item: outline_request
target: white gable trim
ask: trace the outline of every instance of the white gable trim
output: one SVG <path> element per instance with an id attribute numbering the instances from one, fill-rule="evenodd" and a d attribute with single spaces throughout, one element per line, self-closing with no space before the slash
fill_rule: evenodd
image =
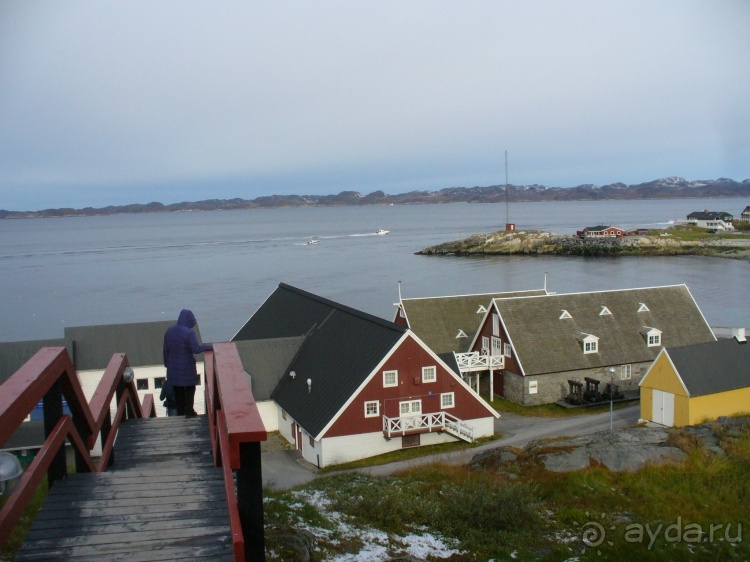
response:
<path id="1" fill-rule="evenodd" d="M 717 339 L 704 315 L 702 311 L 695 300 L 689 288 L 686 284 L 680 286 L 684 286 L 693 302 L 696 308 L 699 312 L 711 334 L 713 335 L 715 342 Z"/>
<path id="2" fill-rule="evenodd" d="M 459 329 L 457 334 L 456 339 L 463 338 L 468 338 L 467 334 L 463 331 L 464 330 Z"/>
<path id="3" fill-rule="evenodd" d="M 484 306 L 482 305 L 481 304 L 476 312 L 478 314 L 482 314 L 487 312 L 487 308 Z"/>
<path id="4" fill-rule="evenodd" d="M 418 344 L 430 355 L 460 384 L 492 414 L 495 418 L 500 418 L 500 414 L 494 410 L 491 406 L 468 385 L 459 374 L 455 373 L 451 367 L 450 367 L 423 342 L 416 334 L 409 332 L 409 333 Z"/>
<path id="5" fill-rule="evenodd" d="M 521 372 L 521 376 L 526 376 L 525 373 L 520 355 L 517 350 L 515 346 L 510 332 L 505 324 L 503 317 L 500 313 L 498 308 L 496 308 L 499 316 L 503 331 L 508 339 L 508 343 L 510 344 L 514 354 L 516 362 Z"/>
<path id="6" fill-rule="evenodd" d="M 608 307 L 606 306 L 602 306 L 602 308 L 599 314 L 601 316 L 612 315 L 612 313 Z"/>
<path id="7" fill-rule="evenodd" d="M 494 298 L 489 307 L 485 313 L 477 329 L 469 346 L 470 351 L 479 340 L 479 336 L 487 320 L 490 315 L 492 310 L 495 309 L 494 302 Z"/>
<path id="8" fill-rule="evenodd" d="M 688 397 L 691 397 L 690 393 L 687 388 L 684 382 L 670 357 L 668 352 L 666 348 L 662 348 L 659 353 L 655 359 L 652 363 L 648 370 L 639 383 L 639 387 L 641 387 L 647 379 L 657 362 L 661 355 L 665 354 L 671 366 L 673 371 L 677 377 L 678 381 Z"/>
<path id="9" fill-rule="evenodd" d="M 650 310 L 645 303 L 640 303 L 640 305 L 637 312 L 650 312 Z"/>
<path id="10" fill-rule="evenodd" d="M 397 306 L 397 310 L 394 319 L 395 324 L 398 319 L 400 314 L 402 318 L 406 321 L 406 325 L 410 328 L 410 323 L 406 311 L 405 307 L 403 305 L 403 301 L 399 301 L 399 303 L 393 303 Z"/>
<path id="11" fill-rule="evenodd" d="M 361 392 L 365 387 L 371 381 L 375 375 L 379 373 L 385 363 L 396 351 L 409 335 L 411 331 L 407 330 L 387 353 L 383 357 L 373 370 L 350 396 L 335 415 L 331 417 L 329 421 L 314 438 L 316 441 L 322 439 L 324 435 L 330 428 L 348 408 L 354 400 Z"/>
<path id="12" fill-rule="evenodd" d="M 560 320 L 565 319 L 572 319 L 572 315 L 565 309 L 562 309 L 561 314 L 559 318 Z"/>
<path id="13" fill-rule="evenodd" d="M 488 403 L 474 392 L 462 378 L 458 375 L 412 332 L 408 330 L 403 335 L 385 355 L 372 371 L 346 401 L 339 410 L 329 421 L 313 439 L 320 440 L 331 427 L 349 407 L 362 391 L 370 382 L 382 369 L 383 365 L 387 362 L 407 338 L 411 337 L 441 366 L 478 401 L 497 419 L 501 416 Z"/>

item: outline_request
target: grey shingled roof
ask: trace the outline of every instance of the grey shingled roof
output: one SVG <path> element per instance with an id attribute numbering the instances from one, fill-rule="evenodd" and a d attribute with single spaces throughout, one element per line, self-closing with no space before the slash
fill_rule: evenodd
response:
<path id="1" fill-rule="evenodd" d="M 666 352 L 671 360 L 691 397 L 706 395 L 743 388 L 750 387 L 750 344 L 746 342 L 740 343 L 734 337 L 710 342 L 678 347 L 667 347 Z"/>
<path id="2" fill-rule="evenodd" d="M 175 323 L 175 320 L 152 322 L 102 325 L 78 327 L 69 327 L 65 329 L 65 339 L 73 344 L 73 358 L 75 369 L 80 370 L 105 369 L 114 353 L 126 353 L 130 365 L 134 367 L 140 366 L 163 365 L 163 348 L 164 334 L 167 328 Z M 200 334 L 197 324 L 194 329 L 200 342 Z"/>
<path id="3" fill-rule="evenodd" d="M 65 347 L 66 343 L 64 339 L 49 339 L 45 340 L 37 340 L 0 343 L 0 383 L 3 383 L 42 348 L 47 347 Z"/>
<path id="4" fill-rule="evenodd" d="M 484 313 L 478 313 L 479 306 L 488 309 L 493 299 L 499 299 L 525 296 L 546 295 L 545 290 L 537 290 L 440 297 L 408 299 L 402 299 L 401 303 L 411 330 L 434 352 L 438 354 L 453 352 L 467 352 L 472 340 L 484 317 Z M 466 334 L 467 338 L 457 338 L 460 329 Z"/>
<path id="5" fill-rule="evenodd" d="M 235 342 L 239 354 L 244 368 L 250 378 L 249 382 L 254 398 L 258 401 L 269 400 L 274 389 L 283 375 L 288 373 L 287 368 L 297 353 L 305 338 L 300 336 L 292 338 L 286 338 L 240 341 Z"/>
<path id="6" fill-rule="evenodd" d="M 562 294 L 536 297 L 494 300 L 502 322 L 509 334 L 516 356 L 520 361 L 524 376 L 650 361 L 656 357 L 661 347 L 648 347 L 642 332 L 644 326 L 662 331 L 662 346 L 679 346 L 714 341 L 715 337 L 685 284 L 663 287 L 571 294 Z M 598 353 L 584 354 L 580 342 L 583 333 L 599 337 Z M 609 309 L 612 315 L 600 315 L 603 305 Z M 572 319 L 560 319 L 563 310 L 567 310 Z M 649 311 L 638 312 L 641 304 L 645 304 Z"/>
<path id="7" fill-rule="evenodd" d="M 297 377 L 282 376 L 272 395 L 274 401 L 312 435 L 317 436 L 332 419 L 407 331 L 404 327 L 282 283 L 240 330 L 233 340 L 304 337 L 304 342 L 284 372 L 295 370 Z M 256 367 L 251 363 L 245 367 L 251 371 Z M 308 378 L 313 383 L 308 393 Z"/>

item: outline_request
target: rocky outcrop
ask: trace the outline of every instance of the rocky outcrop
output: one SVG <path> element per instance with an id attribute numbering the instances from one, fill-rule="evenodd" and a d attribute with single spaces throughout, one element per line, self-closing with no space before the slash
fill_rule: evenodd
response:
<path id="1" fill-rule="evenodd" d="M 678 429 L 642 426 L 611 432 L 604 432 L 552 442 L 534 441 L 521 451 L 506 447 L 488 450 L 478 454 L 470 461 L 473 469 L 490 469 L 513 477 L 517 474 L 519 461 L 538 461 L 550 472 L 566 472 L 579 470 L 598 465 L 604 466 L 613 472 L 636 471 L 649 464 L 678 463 L 684 460 L 687 454 L 685 450 L 692 447 L 701 447 L 710 454 L 724 457 L 725 453 L 722 443 L 731 443 L 750 430 L 750 417 L 738 418 L 721 418 L 715 422 Z"/>
<path id="2" fill-rule="evenodd" d="M 417 252 L 418 255 L 454 255 L 459 256 L 482 255 L 574 255 L 587 256 L 670 255 L 701 255 L 742 259 L 750 259 L 750 237 L 742 239 L 730 239 L 713 237 L 696 240 L 683 240 L 670 235 L 642 236 L 629 236 L 621 238 L 595 239 L 582 239 L 576 236 L 554 234 L 547 232 L 528 231 L 512 232 L 501 231 L 493 233 L 476 235 L 465 239 L 429 247 Z"/>

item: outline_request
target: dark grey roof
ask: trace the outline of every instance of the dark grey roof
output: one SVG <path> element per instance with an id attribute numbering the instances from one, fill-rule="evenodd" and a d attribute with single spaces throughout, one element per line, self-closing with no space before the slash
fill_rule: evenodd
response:
<path id="1" fill-rule="evenodd" d="M 545 290 L 536 290 L 469 295 L 406 299 L 402 299 L 401 303 L 411 330 L 434 352 L 438 354 L 453 352 L 467 352 L 472 340 L 486 313 L 479 311 L 480 307 L 489 308 L 493 299 L 525 296 L 546 295 Z M 460 329 L 467 337 L 457 338 Z"/>
<path id="2" fill-rule="evenodd" d="M 245 371 L 250 378 L 249 382 L 254 398 L 258 401 L 269 400 L 274 389 L 283 375 L 288 373 L 288 367 L 304 341 L 304 337 L 259 340 L 236 341 L 235 343 Z"/>
<path id="3" fill-rule="evenodd" d="M 715 337 L 689 291 L 686 285 L 660 287 L 497 300 L 493 302 L 497 308 L 523 370 L 523 374 L 528 375 L 596 368 L 613 365 L 653 361 L 662 347 L 648 347 L 642 332 L 645 327 L 661 330 L 662 346 L 678 346 L 713 341 Z M 599 338 L 597 353 L 584 354 L 580 340 L 586 333 Z M 559 319 L 565 309 L 572 318 Z M 612 314 L 606 315 L 600 314 L 605 306 Z"/>
<path id="4" fill-rule="evenodd" d="M 282 283 L 232 340 L 282 338 L 305 336 L 304 341 L 285 372 L 295 370 L 297 377 L 282 376 L 272 395 L 274 401 L 312 435 L 318 435 L 333 418 L 406 332 L 406 328 Z M 309 393 L 307 379 L 312 380 Z M 246 367 L 253 371 L 252 361 Z"/>
<path id="5" fill-rule="evenodd" d="M 687 217 L 688 219 L 707 220 L 727 220 L 731 221 L 733 217 L 730 213 L 724 212 L 704 211 L 699 212 L 694 212 L 690 213 Z"/>
<path id="6" fill-rule="evenodd" d="M 746 342 L 742 343 L 733 338 L 704 343 L 678 347 L 667 347 L 666 352 L 671 360 L 691 397 L 706 395 L 743 388 L 750 387 L 750 344 Z"/>
<path id="7" fill-rule="evenodd" d="M 610 226 L 602 225 L 598 225 L 596 226 L 590 227 L 586 227 L 585 230 L 589 232 L 596 232 L 605 230 L 609 228 L 610 228 Z"/>
<path id="8" fill-rule="evenodd" d="M 47 340 L 38 340 L 0 343 L 0 383 L 4 382 L 43 347 L 65 347 L 66 343 L 64 339 L 49 339 Z"/>
<path id="9" fill-rule="evenodd" d="M 140 366 L 163 365 L 163 348 L 164 334 L 167 328 L 175 323 L 175 321 L 158 321 L 152 322 L 74 327 L 65 328 L 65 339 L 72 343 L 74 367 L 78 370 L 105 369 L 114 353 L 126 353 L 130 366 Z M 200 341 L 198 325 L 194 329 Z"/>

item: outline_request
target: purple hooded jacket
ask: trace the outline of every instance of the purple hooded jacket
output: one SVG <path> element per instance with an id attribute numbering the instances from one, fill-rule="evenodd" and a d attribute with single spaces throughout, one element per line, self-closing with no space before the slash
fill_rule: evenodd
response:
<path id="1" fill-rule="evenodd" d="M 199 354 L 204 351 L 214 349 L 211 344 L 200 345 L 193 329 L 197 322 L 192 311 L 183 309 L 180 313 L 177 323 L 169 327 L 165 333 L 163 350 L 164 364 L 167 369 L 167 379 L 175 386 L 195 386 L 197 372 L 194 354 Z"/>

